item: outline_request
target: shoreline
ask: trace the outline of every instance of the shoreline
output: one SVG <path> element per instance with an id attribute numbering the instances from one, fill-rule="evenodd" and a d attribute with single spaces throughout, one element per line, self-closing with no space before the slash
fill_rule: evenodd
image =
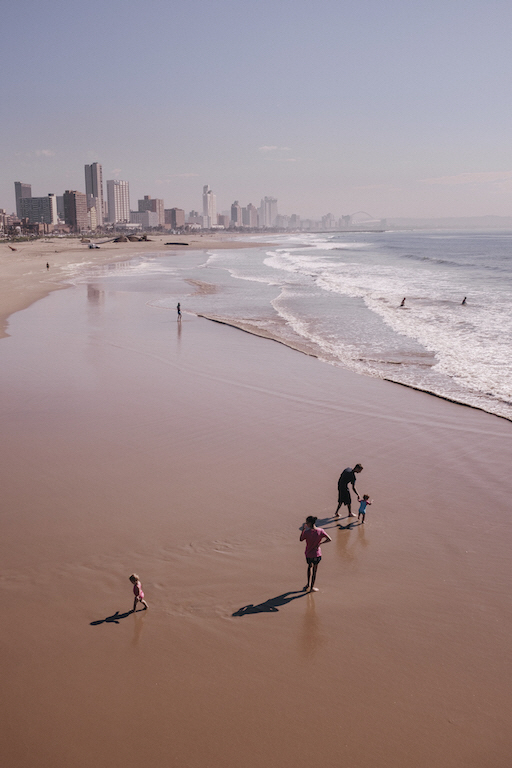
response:
<path id="1" fill-rule="evenodd" d="M 202 313 L 197 313 L 197 316 L 213 322 L 237 329 L 246 333 L 272 341 L 305 355 L 316 359 L 325 364 L 334 366 L 344 370 L 352 370 L 344 366 L 324 360 L 318 355 L 290 342 L 275 337 L 261 329 L 248 323 L 238 322 Z M 459 406 L 472 409 L 503 420 L 512 424 L 512 418 L 488 411 L 481 407 L 467 403 L 462 402 L 444 395 L 439 394 L 433 391 L 409 384 L 393 380 L 387 377 L 371 376 L 365 373 L 360 373 L 356 371 L 350 371 L 356 375 L 383 381 L 425 394 L 453 404 Z"/>
<path id="2" fill-rule="evenodd" d="M 99 249 L 91 249 L 78 238 L 64 243 L 65 247 L 58 249 L 60 239 L 42 240 L 21 243 L 14 254 L 7 243 L 0 243 L 0 340 L 9 336 L 8 329 L 10 316 L 25 309 L 53 292 L 69 288 L 71 284 L 67 282 L 65 270 L 75 264 L 103 266 L 136 258 L 147 253 L 166 254 L 170 251 L 192 253 L 214 249 L 235 249 L 265 247 L 272 247 L 272 244 L 238 239 L 241 235 L 235 235 L 229 238 L 219 233 L 218 237 L 201 235 L 179 236 L 182 242 L 174 241 L 169 246 L 165 242 L 170 235 L 152 235 L 153 239 L 140 242 L 115 242 L 111 240 L 101 243 Z M 323 359 L 320 355 L 308 350 L 306 346 L 278 338 L 250 323 L 240 322 L 198 312 L 197 316 L 277 343 L 327 364 L 347 370 L 351 369 Z M 494 416 L 511 423 L 511 418 L 421 387 L 387 378 L 353 371 L 357 375 L 381 380 L 455 404 Z M 198 280 L 183 278 L 184 282 L 196 289 L 197 294 L 216 292 L 216 287 Z M 49 271 L 45 269 L 45 264 L 52 259 Z M 54 267 L 59 268 L 60 272 L 55 276 Z M 129 253 L 130 246 L 134 246 L 134 253 Z M 39 268 L 37 272 L 33 271 L 34 265 Z"/>
<path id="3" fill-rule="evenodd" d="M 213 249 L 232 249 L 264 246 L 268 244 L 240 239 L 240 235 L 228 236 L 223 233 L 217 237 L 193 234 L 189 236 L 152 235 L 148 241 L 115 243 L 112 239 L 101 243 L 99 238 L 89 238 L 91 242 L 99 241 L 100 249 L 91 249 L 78 238 L 70 239 L 51 238 L 16 243 L 14 252 L 7 241 L 0 243 L 0 339 L 8 336 L 9 316 L 26 308 L 53 292 L 67 288 L 65 269 L 74 264 L 106 265 L 125 260 L 150 252 L 188 251 L 192 252 Z M 165 243 L 169 238 L 173 238 L 172 246 Z M 50 269 L 45 269 L 48 261 Z"/>

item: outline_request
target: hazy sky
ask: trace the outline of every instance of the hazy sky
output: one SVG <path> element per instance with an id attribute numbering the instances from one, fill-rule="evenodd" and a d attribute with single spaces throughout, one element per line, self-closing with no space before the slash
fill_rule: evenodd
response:
<path id="1" fill-rule="evenodd" d="M 100 161 L 104 177 L 129 180 L 132 210 L 144 194 L 164 198 L 165 207 L 200 208 L 203 183 L 214 188 L 219 212 L 236 200 L 259 205 L 262 195 L 276 196 L 280 213 L 318 217 L 330 211 L 337 216 L 363 210 L 377 217 L 412 216 L 512 215 L 512 5 L 509 0 L 253 0 L 65 0 L 42 3 L 38 0 L 3 0 L 0 21 L 2 29 L 1 72 L 0 206 L 14 211 L 14 180 L 32 183 L 33 195 L 60 194 L 66 189 L 85 191 L 83 164 Z"/>

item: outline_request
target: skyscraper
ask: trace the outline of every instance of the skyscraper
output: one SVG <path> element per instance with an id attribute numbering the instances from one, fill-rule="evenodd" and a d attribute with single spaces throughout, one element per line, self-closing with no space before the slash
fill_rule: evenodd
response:
<path id="1" fill-rule="evenodd" d="M 65 221 L 71 228 L 74 232 L 79 232 L 83 229 L 87 229 L 89 224 L 87 209 L 87 196 L 83 193 L 75 191 L 66 190 L 64 194 L 64 207 Z"/>
<path id="2" fill-rule="evenodd" d="M 120 180 L 107 180 L 107 196 L 108 202 L 109 222 L 114 224 L 123 222 L 127 224 L 130 220 L 129 182 Z"/>
<path id="3" fill-rule="evenodd" d="M 22 219 L 21 202 L 20 204 L 21 199 L 31 198 L 31 185 L 26 183 L 18 182 L 14 182 L 15 190 L 16 207 L 16 211 L 18 218 Z"/>
<path id="4" fill-rule="evenodd" d="M 98 226 L 102 226 L 104 222 L 104 200 L 103 195 L 102 166 L 96 162 L 90 165 L 85 165 L 85 182 L 88 208 L 96 207 L 96 220 Z"/>
<path id="5" fill-rule="evenodd" d="M 215 195 L 209 187 L 209 185 L 205 185 L 203 188 L 203 216 L 205 220 L 203 226 L 210 228 L 217 224 L 216 197 Z"/>
<path id="6" fill-rule="evenodd" d="M 237 199 L 231 206 L 231 222 L 235 227 L 239 227 L 243 225 L 242 216 L 242 209 Z"/>
<path id="7" fill-rule="evenodd" d="M 277 209 L 277 198 L 267 197 L 261 200 L 260 213 L 260 227 L 271 227 L 275 226 L 275 222 L 278 214 Z"/>
<path id="8" fill-rule="evenodd" d="M 242 215 L 244 225 L 253 228 L 258 228 L 258 212 L 255 206 L 250 202 L 244 210 L 243 208 Z"/>

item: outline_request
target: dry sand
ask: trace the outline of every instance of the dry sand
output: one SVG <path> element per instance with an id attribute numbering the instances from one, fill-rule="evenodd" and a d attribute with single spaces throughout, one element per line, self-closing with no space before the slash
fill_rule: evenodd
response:
<path id="1" fill-rule="evenodd" d="M 510 519 L 512 435 L 510 422 L 382 381 L 358 376 L 264 339 L 187 314 L 178 325 L 174 313 L 147 306 L 148 295 L 97 281 L 52 294 L 10 318 L 9 336 L 0 342 L 2 537 L 0 542 L 3 613 L 0 763 L 9 768 L 168 768 L 248 768 L 325 766 L 335 768 L 508 768 L 511 760 L 510 711 L 512 533 Z M 339 471 L 358 460 L 365 466 L 356 486 L 374 499 L 363 527 L 333 520 Z M 334 540 L 323 548 L 315 596 L 301 593 L 306 571 L 299 527 L 307 514 L 315 514 Z M 139 572 L 150 610 L 129 614 L 133 599 L 128 575 Z M 175 288 L 186 309 L 185 289 L 182 283 Z"/>

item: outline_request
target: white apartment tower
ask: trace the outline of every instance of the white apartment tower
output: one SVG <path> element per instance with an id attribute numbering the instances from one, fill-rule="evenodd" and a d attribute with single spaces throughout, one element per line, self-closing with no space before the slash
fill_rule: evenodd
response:
<path id="1" fill-rule="evenodd" d="M 109 222 L 114 224 L 119 223 L 126 223 L 130 222 L 129 182 L 120 180 L 107 180 L 107 196 L 108 204 Z"/>
<path id="2" fill-rule="evenodd" d="M 209 185 L 205 185 L 203 188 L 203 216 L 205 220 L 204 225 L 209 228 L 217 224 L 216 197 L 215 195 L 209 187 Z"/>
<path id="3" fill-rule="evenodd" d="M 88 207 L 89 211 L 93 206 L 96 210 L 96 218 L 97 226 L 102 226 L 104 222 L 104 200 L 103 195 L 102 166 L 96 162 L 90 165 L 85 165 L 85 183 Z"/>
<path id="4" fill-rule="evenodd" d="M 260 213 L 260 227 L 274 227 L 278 215 L 277 208 L 277 198 L 267 197 L 261 200 Z"/>
<path id="5" fill-rule="evenodd" d="M 85 193 L 87 196 L 87 208 L 96 208 L 96 222 L 99 228 L 103 226 L 105 210 L 105 206 L 103 202 L 103 172 L 99 163 L 94 163 L 85 166 Z"/>

